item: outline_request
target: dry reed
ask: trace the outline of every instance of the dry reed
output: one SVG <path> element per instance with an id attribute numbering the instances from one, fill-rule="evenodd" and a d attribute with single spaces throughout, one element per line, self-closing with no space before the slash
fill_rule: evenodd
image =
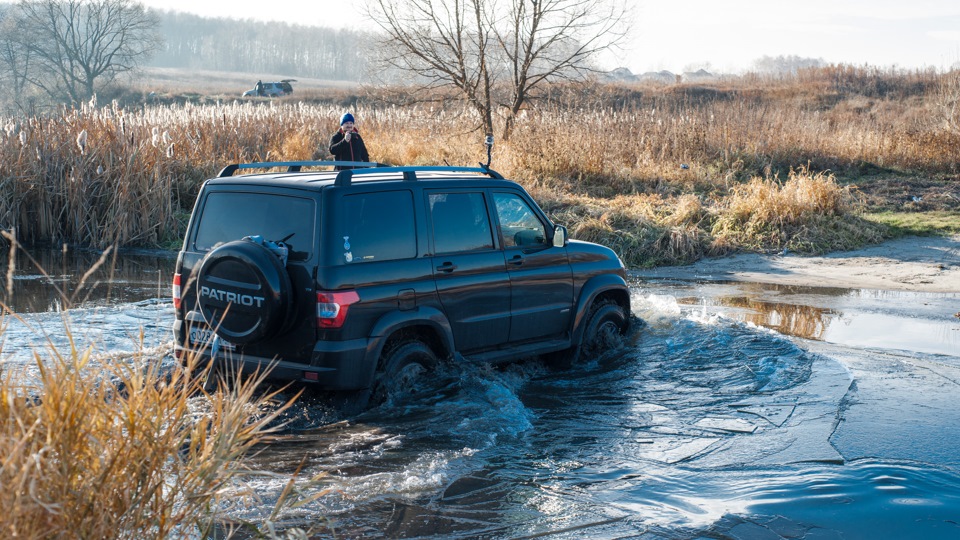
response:
<path id="1" fill-rule="evenodd" d="M 325 494 L 313 481 L 245 469 L 244 458 L 284 428 L 283 415 L 300 395 L 281 398 L 281 389 L 264 385 L 268 372 L 243 377 L 223 370 L 216 372 L 195 353 L 186 354 L 179 362 L 164 362 L 169 344 L 147 350 L 142 329 L 132 352 L 98 351 L 96 345 L 79 345 L 72 330 L 69 308 L 61 314 L 68 346 L 56 347 L 51 339 L 45 348 L 33 352 L 34 369 L 0 360 L 0 486 L 0 536 L 7 538 L 158 538 L 207 537 L 230 529 L 229 513 L 245 501 L 263 505 L 244 481 L 248 475 L 269 476 L 289 482 L 268 517 L 259 523 L 243 523 L 244 527 L 266 538 L 279 537 L 261 534 L 261 527 L 270 528 L 281 513 Z M 107 249 L 71 292 L 57 288 L 63 306 L 69 307 L 83 290 L 88 277 L 109 260 Z M 30 326 L 0 301 L 0 356 L 6 339 L 7 322 L 14 318 Z M 45 277 L 47 273 L 6 231 L 2 235 L 11 243 L 10 259 L 22 252 Z M 10 266 L 7 278 L 11 281 L 15 268 Z"/>
<path id="2" fill-rule="evenodd" d="M 275 429 L 271 424 L 289 404 L 273 404 L 274 394 L 256 392 L 260 378 L 223 385 L 215 392 L 204 391 L 205 372 L 191 362 L 185 369 L 162 370 L 158 358 L 148 358 L 144 352 L 124 361 L 106 362 L 104 370 L 92 368 L 93 352 L 72 346 L 68 352 L 51 349 L 36 353 L 39 381 L 25 384 L 14 370 L 4 370 L 0 378 L 0 493 L 0 532 L 7 538 L 170 538 L 203 535 L 212 530 L 225 502 L 243 492 L 235 480 L 243 473 L 241 458 Z"/>
<path id="3" fill-rule="evenodd" d="M 600 240 L 608 238 L 629 250 L 655 237 L 655 249 L 669 249 L 662 254 L 625 254 L 630 261 L 676 262 L 699 256 L 707 247 L 772 249 L 790 241 L 778 236 L 725 235 L 715 240 L 712 217 L 729 210 L 725 199 L 738 196 L 740 185 L 755 178 L 771 179 L 799 166 L 856 178 L 865 171 L 895 169 L 954 175 L 960 166 L 960 134 L 944 116 L 954 75 L 928 72 L 900 73 L 855 68 L 835 67 L 806 71 L 791 79 L 746 78 L 703 85 L 555 87 L 548 98 L 521 112 L 511 140 L 496 143 L 493 166 L 533 190 L 549 192 L 554 200 L 547 203 L 572 230 Z M 310 159 L 325 144 L 345 106 L 286 101 L 229 102 L 124 108 L 116 104 L 100 107 L 93 104 L 44 117 L 2 119 L 0 133 L 0 228 L 14 229 L 25 244 L 70 242 L 103 247 L 110 245 L 176 246 L 201 182 L 230 162 Z M 362 97 L 352 107 L 374 160 L 399 164 L 474 164 L 486 157 L 473 114 L 448 102 L 417 104 L 383 91 Z M 643 212 L 645 220 L 624 225 L 589 221 L 602 216 L 579 212 L 586 206 L 608 207 L 616 198 L 647 196 L 659 198 L 634 200 L 629 206 L 656 205 Z M 818 240 L 797 245 L 829 245 Z"/>
<path id="4" fill-rule="evenodd" d="M 803 253 L 823 253 L 829 251 L 849 249 L 882 239 L 881 228 L 859 218 L 855 210 L 857 202 L 850 190 L 839 187 L 833 175 L 822 173 L 813 174 L 802 168 L 790 172 L 787 182 L 780 183 L 777 178 L 769 179 L 755 178 L 748 183 L 735 188 L 721 207 L 712 227 L 713 243 L 712 250 L 716 252 L 728 251 L 734 247 L 763 251 L 786 249 Z"/>

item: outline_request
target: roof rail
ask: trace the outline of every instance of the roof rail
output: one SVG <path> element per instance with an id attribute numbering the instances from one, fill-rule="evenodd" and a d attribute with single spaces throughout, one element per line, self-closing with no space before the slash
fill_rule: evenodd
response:
<path id="1" fill-rule="evenodd" d="M 373 162 L 335 161 L 284 161 L 282 162 L 258 162 L 239 164 L 230 164 L 223 168 L 218 175 L 219 178 L 228 177 L 232 176 L 237 170 L 244 169 L 263 169 L 281 167 L 287 167 L 287 172 L 299 172 L 302 167 L 342 167 L 346 166 L 353 167 L 375 168 L 392 167 L 388 164 Z"/>
<path id="2" fill-rule="evenodd" d="M 335 186 L 342 187 L 350 186 L 355 175 L 394 173 L 398 172 L 403 173 L 403 179 L 406 181 L 414 181 L 418 180 L 416 173 L 421 172 L 472 172 L 486 175 L 494 179 L 501 180 L 505 178 L 499 173 L 488 167 L 435 166 L 403 166 L 393 167 L 387 166 L 375 168 L 344 170 L 339 172 L 335 180 Z"/>

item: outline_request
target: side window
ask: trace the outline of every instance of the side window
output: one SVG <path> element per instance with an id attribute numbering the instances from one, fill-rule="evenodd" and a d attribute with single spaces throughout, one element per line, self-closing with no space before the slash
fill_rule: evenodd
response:
<path id="1" fill-rule="evenodd" d="M 452 193 L 430 193 L 429 204 L 433 229 L 435 253 L 447 253 L 493 249 L 493 240 L 484 197 L 482 193 L 454 192 Z"/>
<path id="2" fill-rule="evenodd" d="M 544 224 L 539 220 L 534 212 L 527 203 L 518 195 L 511 193 L 495 193 L 494 197 L 499 221 L 504 241 L 504 248 L 519 247 L 544 246 L 549 245 Z"/>
<path id="3" fill-rule="evenodd" d="M 346 263 L 403 259 L 415 257 L 417 252 L 412 192 L 406 191 L 392 191 L 390 192 L 364 193 L 344 196 L 342 205 L 340 233 L 334 240 L 338 243 L 342 241 L 343 259 Z"/>

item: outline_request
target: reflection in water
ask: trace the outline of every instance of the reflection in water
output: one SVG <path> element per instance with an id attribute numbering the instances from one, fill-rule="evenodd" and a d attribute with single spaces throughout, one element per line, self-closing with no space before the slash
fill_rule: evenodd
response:
<path id="1" fill-rule="evenodd" d="M 741 320 L 760 326 L 772 329 L 784 334 L 810 339 L 821 340 L 831 320 L 843 315 L 833 309 L 779 302 L 770 302 L 747 296 L 727 296 L 714 299 L 715 304 L 725 307 L 732 307 L 746 310 L 738 315 Z M 681 304 L 694 305 L 701 300 L 697 298 L 683 298 L 678 300 Z"/>
<path id="2" fill-rule="evenodd" d="M 98 252 L 79 250 L 20 250 L 15 253 L 13 273 L 9 273 L 10 259 L 9 248 L 0 251 L 0 267 L 5 270 L 4 286 L 0 290 L 0 300 L 14 312 L 21 313 L 52 311 L 57 312 L 76 307 L 99 306 L 169 297 L 176 254 L 165 252 L 110 252 L 105 256 Z"/>
<path id="3" fill-rule="evenodd" d="M 676 289 L 680 304 L 718 311 L 726 316 L 773 330 L 783 334 L 802 338 L 867 348 L 881 348 L 953 355 L 960 351 L 960 322 L 953 315 L 960 304 L 960 293 L 925 293 L 919 292 L 805 287 L 747 283 L 670 284 Z"/>

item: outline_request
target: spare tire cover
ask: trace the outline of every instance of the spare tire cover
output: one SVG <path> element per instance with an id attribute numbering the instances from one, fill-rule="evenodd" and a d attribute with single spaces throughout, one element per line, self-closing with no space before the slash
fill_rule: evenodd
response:
<path id="1" fill-rule="evenodd" d="M 245 240 L 238 240 L 221 245 L 209 253 L 200 264 L 196 282 L 198 306 L 205 321 L 222 338 L 232 343 L 242 344 L 251 343 L 270 337 L 280 329 L 289 318 L 292 311 L 291 281 L 279 258 L 262 245 Z"/>

